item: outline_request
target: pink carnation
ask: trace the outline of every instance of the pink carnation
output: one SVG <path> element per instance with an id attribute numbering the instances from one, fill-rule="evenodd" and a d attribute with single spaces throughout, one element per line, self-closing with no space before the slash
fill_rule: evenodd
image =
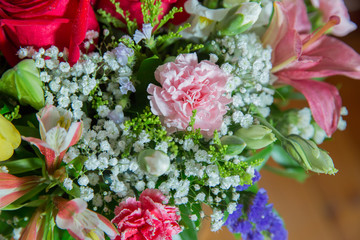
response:
<path id="1" fill-rule="evenodd" d="M 169 62 L 158 67 L 155 72 L 155 77 L 162 87 L 159 87 L 153 84 L 149 85 L 147 91 L 153 96 L 149 96 L 151 106 L 151 110 L 154 114 L 159 116 L 163 124 L 170 133 L 185 130 L 189 124 L 193 109 L 197 111 L 194 127 L 196 129 L 200 128 L 203 135 L 207 137 L 211 137 L 215 130 L 219 130 L 223 121 L 223 116 L 227 111 L 226 104 L 230 103 L 231 99 L 225 96 L 226 91 L 225 86 L 230 76 L 213 63 L 208 61 L 202 61 L 198 63 L 197 54 L 184 54 L 178 56 L 174 62 Z"/>
<path id="2" fill-rule="evenodd" d="M 115 210 L 115 217 L 112 221 L 118 228 L 121 236 L 117 236 L 116 240 L 171 240 L 173 235 L 175 235 L 182 231 L 177 221 L 181 218 L 177 213 L 178 209 L 175 207 L 164 205 L 168 201 L 164 195 L 159 190 L 153 189 L 147 189 L 142 192 L 138 201 L 134 198 L 127 198 L 125 202 L 121 202 Z"/>

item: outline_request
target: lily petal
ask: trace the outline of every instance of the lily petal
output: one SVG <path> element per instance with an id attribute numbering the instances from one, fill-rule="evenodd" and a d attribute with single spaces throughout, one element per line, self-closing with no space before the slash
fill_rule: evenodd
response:
<path id="1" fill-rule="evenodd" d="M 60 152 L 62 153 L 72 146 L 78 142 L 82 134 L 82 126 L 83 126 L 82 122 L 75 122 L 77 123 L 72 123 L 68 131 L 64 141 L 61 147 L 60 148 Z"/>
<path id="2" fill-rule="evenodd" d="M 303 0 L 283 0 L 282 3 L 287 13 L 287 16 L 289 21 L 289 25 L 297 31 L 297 32 L 302 33 L 310 32 L 311 28 L 311 24 L 308 18 L 306 6 Z"/>
<path id="3" fill-rule="evenodd" d="M 329 137 L 336 131 L 338 124 L 340 116 L 340 110 L 342 105 L 342 101 L 338 91 L 336 87 L 332 85 L 325 82 L 321 82 L 309 79 L 293 80 L 283 77 L 283 79 L 280 73 L 278 76 L 280 81 L 287 84 L 292 86 L 299 91 L 304 95 L 308 102 L 314 119 L 318 124 L 326 133 Z"/>
<path id="4" fill-rule="evenodd" d="M 333 35 L 341 37 L 344 36 L 353 31 L 357 28 L 356 24 L 351 21 L 346 7 L 343 0 L 311 0 L 312 4 L 319 9 L 322 13 L 322 17 L 324 22 L 327 22 L 331 16 L 335 15 L 341 18 L 340 24 L 334 26 L 331 32 Z"/>
<path id="5" fill-rule="evenodd" d="M 321 38 L 312 44 L 306 49 L 304 50 L 302 58 L 306 59 L 313 58 L 317 58 L 318 63 L 306 69 L 302 69 L 300 73 L 298 70 L 301 69 L 302 62 L 295 63 L 290 66 L 286 71 L 289 78 L 294 79 L 299 79 L 319 77 L 325 77 L 335 75 L 344 75 L 351 78 L 360 79 L 360 55 L 349 46 L 337 39 L 332 37 L 326 36 L 322 36 Z"/>

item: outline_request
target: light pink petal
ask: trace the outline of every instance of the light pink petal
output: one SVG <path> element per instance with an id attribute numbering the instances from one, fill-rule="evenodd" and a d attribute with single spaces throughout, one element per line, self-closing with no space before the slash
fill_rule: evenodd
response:
<path id="1" fill-rule="evenodd" d="M 19 240 L 38 240 L 43 239 L 43 232 L 39 231 L 40 230 L 41 218 L 40 219 L 41 212 L 40 210 L 36 210 L 34 214 L 32 216 L 28 224 L 24 230 L 23 231 Z"/>
<path id="2" fill-rule="evenodd" d="M 37 115 L 37 117 L 40 123 L 41 128 L 40 131 L 42 139 L 45 139 L 45 134 L 44 134 L 52 128 L 56 126 L 60 118 L 60 114 L 58 110 L 55 106 L 51 105 L 47 105 L 42 109 L 40 111 Z M 44 131 L 44 133 L 41 132 Z"/>
<path id="3" fill-rule="evenodd" d="M 344 75 L 356 79 L 360 79 L 360 55 L 349 46 L 337 39 L 332 37 L 327 36 L 323 36 L 317 41 L 304 51 L 302 58 L 306 59 L 313 58 L 313 59 L 317 58 L 319 60 L 318 63 L 313 66 L 303 70 L 299 73 L 299 65 L 301 68 L 301 63 L 288 69 L 287 77 L 293 79 L 299 79 L 319 77 L 325 77 L 335 75 Z"/>
<path id="4" fill-rule="evenodd" d="M 287 13 L 286 15 L 287 15 L 289 22 L 290 27 L 295 29 L 297 32 L 302 33 L 306 33 L 310 32 L 311 28 L 311 24 L 308 18 L 306 6 L 303 0 L 283 0 L 282 3 Z"/>
<path id="5" fill-rule="evenodd" d="M 60 149 L 60 152 L 62 152 L 66 150 L 78 142 L 82 134 L 82 126 L 83 128 L 82 122 L 75 122 L 77 123 L 72 123 L 68 131 L 65 139 Z"/>
<path id="6" fill-rule="evenodd" d="M 323 21 L 327 22 L 331 16 L 335 15 L 341 18 L 340 24 L 334 26 L 331 33 L 339 37 L 344 36 L 353 31 L 357 28 L 356 24 L 351 21 L 346 7 L 343 0 L 311 0 L 312 4 L 316 7 L 319 8 L 322 13 Z"/>
<path id="7" fill-rule="evenodd" d="M 289 29 L 279 43 L 276 48 L 273 52 L 273 56 L 272 61 L 273 67 L 275 67 L 283 63 L 287 60 L 292 59 L 292 62 L 293 61 L 299 58 L 301 54 L 302 48 L 302 43 L 300 37 L 296 31 L 292 29 Z"/>
<path id="8" fill-rule="evenodd" d="M 265 47 L 269 45 L 270 46 L 274 49 L 275 49 L 279 42 L 284 36 L 290 28 L 290 27 L 286 14 L 284 7 L 282 6 L 280 2 L 274 2 L 274 10 L 272 19 L 268 28 L 262 38 L 262 42 Z"/>
<path id="9" fill-rule="evenodd" d="M 340 116 L 340 110 L 342 105 L 342 101 L 338 91 L 336 87 L 330 84 L 309 79 L 293 80 L 279 77 L 281 81 L 292 86 L 299 91 L 304 95 L 308 102 L 314 119 L 318 124 L 326 133 L 329 137 L 336 131 L 338 124 Z"/>

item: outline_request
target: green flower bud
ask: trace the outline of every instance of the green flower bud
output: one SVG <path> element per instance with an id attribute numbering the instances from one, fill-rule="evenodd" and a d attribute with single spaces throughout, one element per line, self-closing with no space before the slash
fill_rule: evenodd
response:
<path id="1" fill-rule="evenodd" d="M 150 149 L 146 149 L 141 152 L 138 156 L 138 163 L 140 167 L 143 171 L 145 171 L 154 176 L 160 176 L 162 175 L 169 169 L 170 165 L 170 159 L 167 154 L 161 151 Z"/>
<path id="2" fill-rule="evenodd" d="M 241 153 L 246 146 L 246 143 L 240 138 L 236 136 L 223 136 L 220 140 L 223 145 L 227 145 L 228 147 L 226 153 L 228 155 L 237 155 Z"/>
<path id="3" fill-rule="evenodd" d="M 217 28 L 221 36 L 230 36 L 239 34 L 245 31 L 249 28 L 255 23 L 259 16 L 261 11 L 261 7 L 258 3 L 252 2 L 248 2 L 231 8 L 223 20 L 218 23 Z"/>
<path id="4" fill-rule="evenodd" d="M 38 110 L 44 107 L 45 103 L 44 97 L 44 93 L 42 88 L 43 84 L 40 78 L 39 72 L 35 65 L 34 61 L 30 59 L 27 59 L 20 62 L 14 67 L 6 71 L 3 75 L 0 80 L 0 92 L 11 96 L 17 99 L 21 104 L 26 105 L 30 105 Z"/>
<path id="5" fill-rule="evenodd" d="M 334 168 L 333 162 L 331 158 L 327 153 L 327 152 L 321 149 L 312 141 L 303 139 L 303 138 L 297 135 L 289 135 L 286 139 L 282 144 L 284 149 L 288 152 L 290 156 L 296 160 L 304 169 L 308 171 L 308 170 L 319 173 L 331 174 L 335 174 L 338 170 Z"/>
<path id="6" fill-rule="evenodd" d="M 253 125 L 248 128 L 242 128 L 236 131 L 235 134 L 237 136 L 244 140 L 248 148 L 253 149 L 258 149 L 263 148 L 276 141 L 276 137 L 275 136 L 272 132 L 272 130 L 265 126 L 261 125 Z"/>

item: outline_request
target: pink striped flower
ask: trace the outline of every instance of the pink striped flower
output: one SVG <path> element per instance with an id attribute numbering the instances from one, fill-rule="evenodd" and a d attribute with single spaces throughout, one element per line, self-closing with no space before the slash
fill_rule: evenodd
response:
<path id="1" fill-rule="evenodd" d="M 41 177 L 35 176 L 17 177 L 13 175 L 6 173 L 1 173 L 0 171 L 0 209 L 4 208 L 5 207 L 28 193 L 35 187 L 40 183 L 42 182 Z"/>
<path id="2" fill-rule="evenodd" d="M 278 82 L 287 84 L 292 86 L 303 94 L 308 102 L 314 119 L 325 132 L 330 136 L 334 133 L 337 128 L 342 104 L 341 98 L 336 87 L 330 84 L 312 79 L 336 75 L 343 75 L 354 78 L 360 79 L 360 55 L 347 45 L 337 39 L 323 34 L 339 23 L 340 19 L 338 16 L 332 16 L 324 26 L 313 34 L 309 34 L 311 25 L 307 19 L 305 3 L 301 0 L 282 0 L 284 1 L 274 3 L 274 12 L 272 20 L 262 40 L 264 46 L 270 45 L 273 49 L 272 58 L 273 67 L 272 71 L 278 78 Z"/>
<path id="3" fill-rule="evenodd" d="M 20 236 L 19 240 L 42 240 L 44 236 L 43 237 L 45 221 L 45 217 L 42 217 L 43 210 L 40 208 L 38 208 L 34 213 L 31 218 L 28 224 L 22 232 L 21 237 Z"/>
<path id="4" fill-rule="evenodd" d="M 52 174 L 55 170 L 59 168 L 61 162 L 68 148 L 77 143 L 81 137 L 82 131 L 82 122 L 78 122 L 72 123 L 71 118 L 72 116 L 70 112 L 65 110 L 61 111 L 52 105 L 48 105 L 41 110 L 37 115 L 39 121 L 40 127 L 40 131 L 41 139 L 30 137 L 23 137 L 23 139 L 35 145 L 45 157 L 48 173 Z"/>
<path id="5" fill-rule="evenodd" d="M 60 197 L 54 199 L 55 204 L 59 210 L 56 216 L 55 222 L 57 226 L 61 229 L 66 229 L 72 237 L 74 237 L 76 240 L 93 239 L 105 240 L 104 235 L 104 231 L 111 239 L 115 239 L 118 234 L 117 230 L 111 222 L 103 216 L 97 213 L 87 209 L 87 203 L 83 200 L 79 198 L 70 201 Z"/>

